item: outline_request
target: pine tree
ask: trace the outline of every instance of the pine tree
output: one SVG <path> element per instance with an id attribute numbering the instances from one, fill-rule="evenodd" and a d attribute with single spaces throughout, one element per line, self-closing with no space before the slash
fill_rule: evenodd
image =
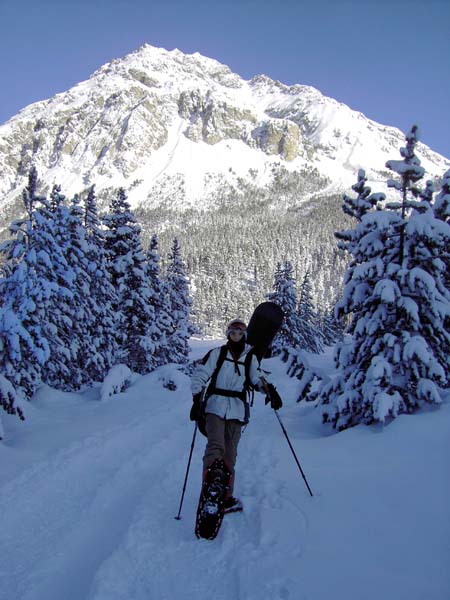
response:
<path id="1" fill-rule="evenodd" d="M 151 239 L 147 252 L 146 261 L 146 271 L 150 289 L 152 293 L 149 301 L 154 310 L 154 321 L 149 331 L 149 335 L 154 345 L 154 349 L 151 362 L 153 368 L 169 363 L 171 359 L 169 350 L 168 341 L 173 331 L 174 326 L 171 314 L 171 307 L 169 301 L 169 297 L 166 293 L 164 283 L 161 278 L 161 271 L 160 264 L 161 258 L 158 249 L 158 239 L 155 233 Z"/>
<path id="2" fill-rule="evenodd" d="M 414 124 L 411 131 L 406 134 L 406 146 L 400 149 L 400 153 L 404 160 L 391 160 L 386 163 L 386 167 L 399 175 L 400 179 L 391 179 L 387 181 L 388 186 L 397 190 L 401 193 L 402 199 L 400 205 L 396 203 L 390 204 L 389 208 L 396 209 L 400 208 L 401 215 L 403 222 L 400 231 L 399 264 L 403 262 L 405 247 L 405 221 L 410 203 L 409 197 L 416 198 L 420 194 L 420 190 L 415 185 L 424 175 L 425 171 L 420 165 L 420 161 L 415 154 L 415 149 L 418 139 L 418 127 Z"/>
<path id="3" fill-rule="evenodd" d="M 353 191 L 358 194 L 356 198 L 352 198 L 346 194 L 343 195 L 343 200 L 342 209 L 344 213 L 354 218 L 359 222 L 362 220 L 363 216 L 375 206 L 377 202 L 384 199 L 384 195 L 371 194 L 371 187 L 366 186 L 367 180 L 364 169 L 360 169 L 358 173 L 358 178 L 357 183 L 352 186 Z M 339 239 L 347 239 L 339 234 L 336 234 Z"/>
<path id="4" fill-rule="evenodd" d="M 72 292 L 73 297 L 68 316 L 71 322 L 71 329 L 72 339 L 69 345 L 72 349 L 71 368 L 72 387 L 77 390 L 82 384 L 93 382 L 91 370 L 92 356 L 95 352 L 95 345 L 92 335 L 94 331 L 93 321 L 97 322 L 98 305 L 94 294 L 87 236 L 87 232 L 84 222 L 84 210 L 79 196 L 75 194 L 67 211 L 67 220 L 66 224 L 67 240 L 64 251 L 69 265 L 73 273 Z M 97 359 L 101 358 L 97 355 Z"/>
<path id="5" fill-rule="evenodd" d="M 417 188 L 415 184 L 422 178 L 425 172 L 414 152 L 418 139 L 418 128 L 414 125 L 406 137 L 406 147 L 401 149 L 402 161 L 388 161 L 387 166 L 400 175 L 400 182 L 387 182 L 402 193 L 402 202 L 401 213 L 405 223 L 401 230 L 400 245 L 401 268 L 398 273 L 399 286 L 405 299 L 401 304 L 401 323 L 404 331 L 403 347 L 404 355 L 409 363 L 405 371 L 409 371 L 406 403 L 408 412 L 417 408 L 424 402 L 437 403 L 441 401 L 437 386 L 447 386 L 450 382 L 450 357 L 447 351 L 450 340 L 450 334 L 445 325 L 450 317 L 450 296 L 444 284 L 445 265 L 439 259 L 450 246 L 450 226 L 437 219 L 432 207 L 434 184 L 428 181 L 424 190 Z"/>
<path id="6" fill-rule="evenodd" d="M 424 173 L 414 152 L 418 130 L 414 127 L 408 135 L 406 148 L 400 149 L 404 161 L 389 161 L 386 165 L 400 175 L 400 181 L 389 181 L 389 185 L 401 192 L 401 202 L 391 202 L 384 205 L 378 204 L 376 212 L 370 207 L 383 200 L 383 195 L 371 195 L 365 184 L 364 173 L 360 172 L 357 186 L 358 198 L 354 199 L 351 210 L 358 221 L 355 229 L 338 234 L 339 247 L 348 250 L 353 257 L 346 275 L 343 299 L 337 305 L 337 315 L 352 315 L 348 332 L 353 335 L 350 342 L 340 344 L 337 348 L 336 360 L 341 374 L 321 391 L 321 400 L 324 408 L 324 420 L 341 429 L 361 423 L 370 423 L 415 410 L 425 402 L 440 402 L 437 385 L 446 383 L 445 366 L 437 352 L 437 341 L 444 342 L 443 317 L 447 309 L 445 300 L 438 290 L 434 276 L 423 268 L 428 262 L 428 249 L 419 256 L 418 247 L 420 234 L 430 223 L 430 211 L 420 209 L 428 192 L 418 201 L 421 192 L 415 185 Z"/>
<path id="7" fill-rule="evenodd" d="M 437 196 L 434 205 L 434 213 L 436 218 L 448 224 L 450 223 L 450 169 L 444 175 L 442 179 L 442 187 L 440 192 Z M 442 254 L 440 258 L 443 262 L 443 280 L 447 290 L 450 290 L 450 250 L 448 247 L 442 249 Z"/>
<path id="8" fill-rule="evenodd" d="M 189 283 L 186 273 L 186 268 L 181 256 L 181 250 L 177 239 L 174 239 L 172 246 L 171 251 L 168 257 L 168 263 L 165 280 L 165 290 L 168 297 L 170 309 L 173 325 L 173 329 L 168 339 L 168 345 L 170 361 L 180 364 L 184 364 L 188 362 L 189 348 L 189 339 L 195 330 L 190 322 L 190 314 L 192 302 L 189 291 Z"/>
<path id="9" fill-rule="evenodd" d="M 40 268 L 40 275 L 43 281 L 47 281 L 51 292 L 47 300 L 46 334 L 50 348 L 50 358 L 43 373 L 43 382 L 60 389 L 69 390 L 78 389 L 84 379 L 79 368 L 80 361 L 78 355 L 83 334 L 79 332 L 83 322 L 80 306 L 84 299 L 77 289 L 77 274 L 78 264 L 74 262 L 71 235 L 69 227 L 69 209 L 63 205 L 64 197 L 59 186 L 55 185 L 52 190 L 49 201 L 42 199 L 40 205 L 35 212 L 36 227 L 34 234 L 36 248 L 39 248 L 39 255 L 45 259 Z"/>
<path id="10" fill-rule="evenodd" d="M 31 397 L 42 379 L 42 370 L 50 355 L 50 348 L 44 331 L 47 317 L 47 302 L 51 292 L 47 283 L 40 278 L 38 265 L 47 259 L 40 255 L 34 240 L 35 221 L 34 217 L 36 204 L 40 199 L 37 193 L 37 170 L 32 168 L 29 174 L 27 187 L 23 191 L 23 200 L 26 212 L 25 219 L 13 222 L 10 228 L 13 238 L 2 244 L 1 251 L 5 258 L 4 275 L 0 281 L 2 303 L 0 309 L 0 367 L 3 374 L 13 386 L 21 389 L 27 398 Z"/>
<path id="11" fill-rule="evenodd" d="M 450 385 L 450 333 L 449 329 L 450 315 L 450 293 L 445 279 L 448 274 L 445 258 L 450 247 L 450 224 L 437 217 L 439 213 L 440 197 L 437 201 L 438 209 L 433 206 L 434 183 L 427 181 L 425 190 L 419 194 L 419 201 L 409 203 L 412 211 L 405 228 L 405 252 L 403 282 L 406 292 L 416 304 L 414 318 L 418 323 L 413 322 L 411 326 L 412 330 L 417 330 L 417 338 L 423 337 L 427 350 L 442 368 L 445 374 L 444 378 L 434 377 L 421 364 L 417 368 L 422 379 L 421 384 L 424 391 L 418 390 L 419 396 L 424 395 L 431 401 L 439 402 L 440 398 L 433 385 L 427 381 L 427 377 L 437 384 L 445 386 Z"/>
<path id="12" fill-rule="evenodd" d="M 114 308 L 117 313 L 121 312 L 123 316 L 121 327 L 121 336 L 120 340 L 126 362 L 131 369 L 140 373 L 148 372 L 151 356 L 154 350 L 154 345 L 148 334 L 154 322 L 154 310 L 150 303 L 151 292 L 146 274 L 145 256 L 143 252 L 140 236 L 140 228 L 130 208 L 125 192 L 121 187 L 111 205 L 111 213 L 103 218 L 107 229 L 105 246 L 107 253 L 109 270 L 111 277 L 112 283 L 117 293 L 117 304 Z"/>
<path id="13" fill-rule="evenodd" d="M 442 179 L 442 187 L 440 192 L 437 196 L 433 207 L 435 217 L 443 223 L 443 227 L 450 225 L 450 169 L 444 175 Z M 450 294 L 450 244 L 445 245 L 440 244 L 440 255 L 433 259 L 435 266 L 441 270 L 443 287 L 445 287 L 445 295 Z M 446 333 L 450 336 L 450 315 L 444 319 L 444 325 Z M 442 347 L 442 351 L 450 357 L 450 344 L 448 343 Z"/>
<path id="14" fill-rule="evenodd" d="M 334 314 L 334 310 L 328 308 L 321 312 L 319 310 L 319 319 L 321 335 L 325 346 L 332 346 L 338 341 L 342 341 L 344 327 L 336 318 Z"/>
<path id="15" fill-rule="evenodd" d="M 304 341 L 303 349 L 315 353 L 319 353 L 323 351 L 323 341 L 319 325 L 319 318 L 312 301 L 312 291 L 310 281 L 310 273 L 306 270 L 300 289 L 297 309 L 298 325 L 301 336 Z"/>
<path id="16" fill-rule="evenodd" d="M 306 346 L 306 342 L 299 330 L 299 326 L 297 310 L 297 294 L 292 266 L 289 261 L 285 261 L 283 267 L 279 262 L 274 277 L 274 286 L 273 291 L 267 295 L 267 299 L 279 305 L 283 309 L 284 319 L 282 325 L 272 344 L 272 350 L 273 354 L 280 354 L 286 348 L 302 348 Z"/>
<path id="17" fill-rule="evenodd" d="M 105 247 L 105 234 L 101 227 L 101 223 L 98 216 L 95 192 L 95 187 L 91 186 L 85 199 L 84 214 L 84 223 L 86 239 L 86 254 L 90 279 L 91 314 L 87 326 L 87 332 L 90 342 L 90 346 L 85 365 L 87 374 L 92 381 L 101 381 L 115 362 L 118 354 L 118 339 L 117 330 L 121 321 L 121 313 L 117 314 L 114 309 L 118 304 L 115 290 L 111 284 L 110 275 L 107 266 L 107 257 Z"/>

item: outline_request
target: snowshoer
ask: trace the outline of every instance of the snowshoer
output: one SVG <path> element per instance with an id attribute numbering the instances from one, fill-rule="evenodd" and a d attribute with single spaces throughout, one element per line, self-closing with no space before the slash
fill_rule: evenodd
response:
<path id="1" fill-rule="evenodd" d="M 241 319 L 233 319 L 228 325 L 226 331 L 227 342 L 225 346 L 215 348 L 207 354 L 192 376 L 191 385 L 193 400 L 190 416 L 191 420 L 197 421 L 200 429 L 207 437 L 207 443 L 203 459 L 203 478 L 212 476 L 210 470 L 225 470 L 229 476 L 224 494 L 223 505 L 225 513 L 242 510 L 242 502 L 233 496 L 235 466 L 238 446 L 243 425 L 247 424 L 249 419 L 249 409 L 248 394 L 249 390 L 265 391 L 268 396 L 265 400 L 276 410 L 282 407 L 281 399 L 272 385 L 268 384 L 260 369 L 258 359 L 252 351 L 252 347 L 246 344 L 247 326 Z M 204 387 L 206 392 L 202 401 Z"/>

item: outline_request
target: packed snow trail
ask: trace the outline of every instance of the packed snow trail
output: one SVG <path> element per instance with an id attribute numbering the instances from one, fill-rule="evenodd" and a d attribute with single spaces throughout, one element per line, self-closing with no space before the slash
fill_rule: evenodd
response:
<path id="1" fill-rule="evenodd" d="M 100 403 L 98 388 L 81 395 L 60 393 L 45 387 L 38 393 L 25 424 L 9 419 L 5 426 L 9 437 L 0 448 L 0 557 L 0 597 L 4 600 L 220 600 L 328 600 L 335 598 L 374 600 L 447 600 L 450 586 L 448 571 L 450 528 L 448 521 L 450 430 L 450 406 L 447 402 L 440 410 L 398 419 L 383 431 L 364 427 L 329 436 L 313 407 L 294 404 L 296 383 L 284 376 L 284 366 L 276 359 L 267 362 L 286 405 L 279 411 L 315 496 L 310 498 L 273 412 L 257 394 L 251 420 L 240 443 L 235 490 L 244 502 L 244 512 L 226 516 L 218 536 L 213 542 L 194 538 L 194 521 L 200 486 L 204 437 L 198 436 L 180 522 L 175 521 L 194 427 L 188 419 L 191 398 L 188 378 L 170 366 L 138 379 L 126 392 Z M 170 378 L 178 388 L 171 392 L 162 386 Z"/>

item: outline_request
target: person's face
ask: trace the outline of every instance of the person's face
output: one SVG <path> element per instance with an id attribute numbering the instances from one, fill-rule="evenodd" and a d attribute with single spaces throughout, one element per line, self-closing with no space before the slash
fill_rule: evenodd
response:
<path id="1" fill-rule="evenodd" d="M 229 334 L 231 339 L 236 342 L 240 341 L 243 335 L 244 335 L 244 331 L 242 329 L 234 328 L 230 330 Z"/>

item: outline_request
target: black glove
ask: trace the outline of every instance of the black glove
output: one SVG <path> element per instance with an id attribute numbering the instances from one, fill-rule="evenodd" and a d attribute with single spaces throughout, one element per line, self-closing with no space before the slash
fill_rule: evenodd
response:
<path id="1" fill-rule="evenodd" d="M 281 408 L 283 404 L 281 398 L 273 384 L 267 382 L 266 387 L 267 392 L 265 402 L 266 406 L 270 401 L 271 409 L 277 410 Z"/>
<path id="2" fill-rule="evenodd" d="M 193 403 L 190 412 L 190 420 L 193 421 L 198 421 L 201 417 L 201 404 L 202 392 L 193 395 Z"/>

